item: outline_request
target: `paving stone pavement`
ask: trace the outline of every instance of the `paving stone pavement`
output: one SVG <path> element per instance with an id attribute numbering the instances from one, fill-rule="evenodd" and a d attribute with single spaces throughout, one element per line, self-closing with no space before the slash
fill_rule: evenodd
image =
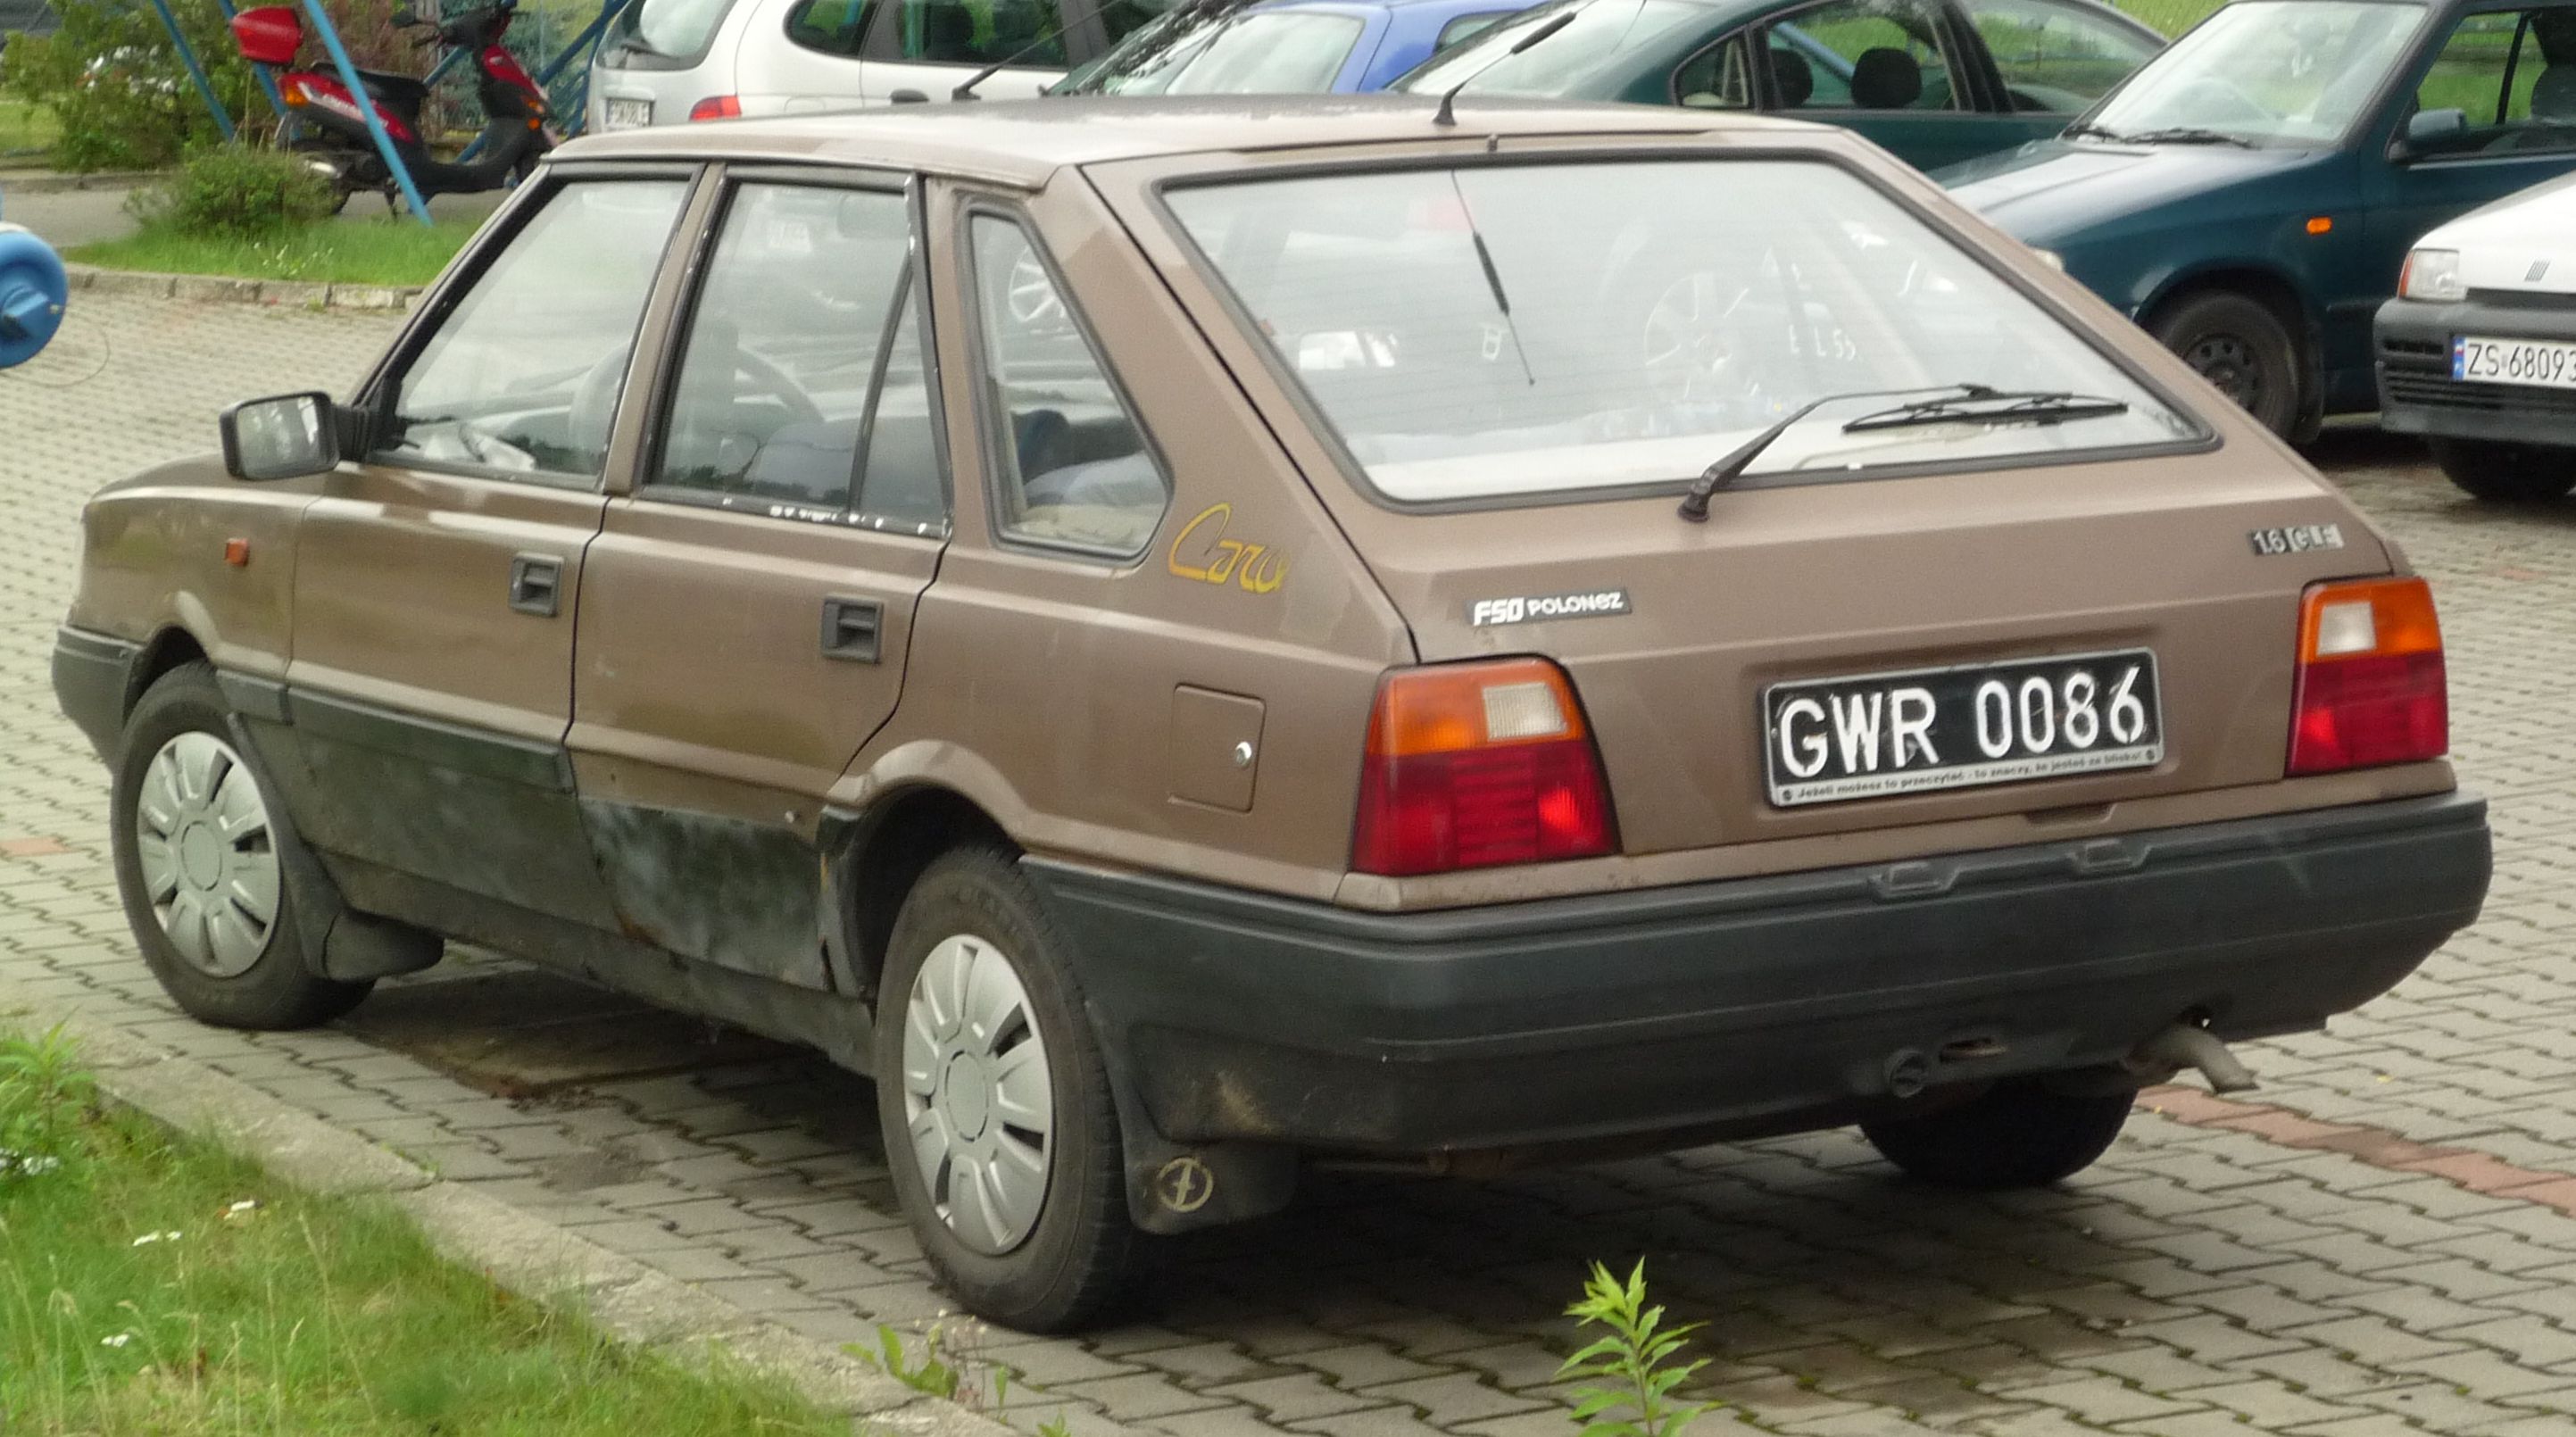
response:
<path id="1" fill-rule="evenodd" d="M 2535 1437 L 2576 1432 L 2576 1224 L 2549 1185 L 2576 1171 L 2575 754 L 2562 734 L 2576 688 L 2576 502 L 2535 513 L 2472 506 L 2394 442 L 2339 431 L 2319 454 L 2437 581 L 2449 640 L 2455 743 L 2466 775 L 2495 801 L 2498 877 L 2486 917 L 2389 998 L 2321 1033 L 2251 1046 L 2260 1110 L 2156 1093 L 2106 1160 L 2058 1190 L 1979 1199 L 1898 1182 L 1855 1136 L 1836 1132 L 1476 1183 L 1366 1174 L 1319 1175 L 1286 1217 L 1173 1244 L 1129 1324 L 1076 1342 L 991 1334 L 983 1355 L 1017 1374 L 1010 1419 L 1185 1437 L 1572 1437 L 1555 1369 L 1573 1334 L 1561 1314 L 1587 1259 L 1648 1260 L 1657 1291 L 1686 1317 L 1708 1319 L 1709 1391 L 1732 1406 L 1704 1428 L 1844 1437 L 2062 1434 Z M 391 321 L 95 297 L 83 349 L 0 380 L 0 975 L 425 1161 L 457 1179 L 817 1337 L 853 1341 L 944 1307 L 888 1194 L 865 1084 L 810 1058 L 714 1043 L 670 1067 L 499 1097 L 350 1027 L 262 1037 L 204 1029 L 175 1014 L 133 957 L 107 866 L 101 767 L 51 705 L 46 656 L 73 577 L 78 506 L 100 482 L 211 443 L 214 410 L 243 395 L 349 383 L 391 332 Z M 532 981 L 513 965 L 468 953 L 378 994 L 407 1024 L 492 1022 L 493 994 Z"/>

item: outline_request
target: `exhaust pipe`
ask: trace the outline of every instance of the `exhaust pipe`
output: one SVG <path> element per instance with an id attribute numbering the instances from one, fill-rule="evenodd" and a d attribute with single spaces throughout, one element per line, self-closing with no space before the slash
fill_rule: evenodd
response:
<path id="1" fill-rule="evenodd" d="M 2184 1068 L 2196 1069 L 2206 1079 L 2213 1093 L 2222 1094 L 2249 1090 L 2258 1086 L 2253 1075 L 2220 1040 L 2204 1028 L 2176 1023 L 2139 1046 L 2128 1060 L 2133 1071 L 2172 1074 Z"/>

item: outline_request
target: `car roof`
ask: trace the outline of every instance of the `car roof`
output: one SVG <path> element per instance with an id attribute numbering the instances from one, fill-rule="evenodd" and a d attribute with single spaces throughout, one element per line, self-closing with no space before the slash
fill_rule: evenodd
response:
<path id="1" fill-rule="evenodd" d="M 679 159 L 829 163 L 909 169 L 1039 187 L 1060 168 L 1172 155 L 1319 149 L 1460 136 L 1690 135 L 1729 131 L 1759 132 L 1784 141 L 1828 135 L 1826 127 L 1744 114 L 1660 107 L 1462 96 L 1454 129 L 1433 126 L 1434 96 L 1370 95 L 1214 95 L 1177 98 L 1084 96 L 876 108 L 828 115 L 713 122 L 623 131 L 578 139 L 552 153 L 559 161 Z"/>

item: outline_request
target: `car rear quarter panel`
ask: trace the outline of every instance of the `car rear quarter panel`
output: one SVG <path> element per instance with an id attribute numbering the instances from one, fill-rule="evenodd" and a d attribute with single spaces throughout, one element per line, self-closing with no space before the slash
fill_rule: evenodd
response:
<path id="1" fill-rule="evenodd" d="M 175 462 L 111 485 L 92 499 L 84 511 L 82 564 L 68 624 L 142 643 L 172 628 L 185 630 L 220 668 L 247 674 L 282 676 L 289 652 L 297 518 L 316 492 L 318 479 L 256 484 L 232 480 L 212 456 Z M 248 562 L 237 568 L 225 560 L 227 542 L 238 539 L 247 544 Z"/>
<path id="2" fill-rule="evenodd" d="M 902 701 L 893 719 L 864 749 L 832 799 L 858 809 L 919 785 L 952 789 L 977 802 L 1030 850 L 1328 899 L 1346 871 L 1362 746 L 1378 676 L 1413 656 L 1403 624 L 1249 403 L 1085 180 L 1070 170 L 1024 205 L 1164 462 L 1175 493 L 1141 556 L 1112 561 L 1015 544 L 995 536 L 986 495 L 987 444 L 976 418 L 971 293 L 959 256 L 964 216 L 972 206 L 1017 207 L 1023 197 L 933 186 L 931 267 L 955 491 L 955 538 L 920 606 Z M 1242 812 L 1183 793 L 1238 741 L 1201 721 L 1209 710 L 1242 713 L 1240 699 L 1259 705 L 1250 802 Z"/>

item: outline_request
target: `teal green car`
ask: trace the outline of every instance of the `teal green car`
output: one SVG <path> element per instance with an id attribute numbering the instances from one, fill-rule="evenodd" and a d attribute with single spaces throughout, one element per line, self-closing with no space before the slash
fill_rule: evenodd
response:
<path id="1" fill-rule="evenodd" d="M 1937 176 L 1959 200 L 2020 239 L 2055 255 L 2066 271 L 2141 324 L 2278 434 L 2305 436 L 2328 414 L 2376 408 L 2372 316 L 2397 290 L 2407 250 L 2430 228 L 2576 167 L 2576 0 L 2236 0 L 2176 42 L 2058 138 Z"/>
<path id="2" fill-rule="evenodd" d="M 1850 128 L 1923 170 L 1949 165 L 2051 136 L 2158 51 L 2164 42 L 2154 30 L 2094 0 L 1554 0 L 1442 52 L 1391 88 L 1399 91 L 1569 98 L 1768 112 Z"/>

